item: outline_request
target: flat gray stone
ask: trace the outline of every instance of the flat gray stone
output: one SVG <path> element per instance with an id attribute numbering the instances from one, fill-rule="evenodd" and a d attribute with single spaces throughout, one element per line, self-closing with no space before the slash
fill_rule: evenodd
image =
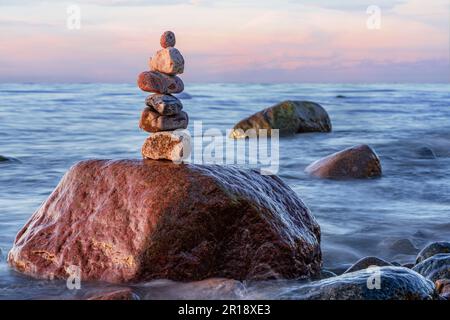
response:
<path id="1" fill-rule="evenodd" d="M 145 103 L 149 106 L 156 110 L 159 114 L 164 115 L 175 115 L 180 113 L 183 107 L 182 103 L 179 99 L 172 95 L 166 94 L 154 94 L 147 97 Z"/>

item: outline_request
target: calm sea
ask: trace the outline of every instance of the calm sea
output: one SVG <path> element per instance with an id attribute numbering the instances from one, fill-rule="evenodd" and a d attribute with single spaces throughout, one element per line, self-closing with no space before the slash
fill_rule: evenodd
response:
<path id="1" fill-rule="evenodd" d="M 322 227 L 322 246 L 325 268 L 338 273 L 363 256 L 372 255 L 401 263 L 411 262 L 420 248 L 432 241 L 450 240 L 450 85 L 420 84 L 411 85 L 401 84 L 356 85 L 344 84 L 279 84 L 275 85 L 241 84 L 187 84 L 183 101 L 184 109 L 190 116 L 190 122 L 203 121 L 203 129 L 216 128 L 224 132 L 241 119 L 263 108 L 287 99 L 308 100 L 320 103 L 329 113 L 333 126 L 333 132 L 328 134 L 304 134 L 280 139 L 280 177 L 304 199 Z M 140 158 L 140 148 L 147 134 L 138 129 L 138 121 L 146 96 L 133 85 L 95 84 L 0 84 L 0 155 L 9 159 L 0 163 L 0 298 L 69 298 L 76 294 L 65 289 L 65 283 L 33 280 L 11 271 L 6 263 L 6 257 L 17 232 L 51 192 L 67 169 L 79 160 L 94 158 Z M 314 160 L 353 145 L 363 143 L 371 145 L 382 159 L 383 178 L 360 181 L 332 181 L 309 178 L 303 169 Z M 178 298 L 195 296 L 195 284 L 182 284 L 160 280 L 138 285 L 147 297 Z M 277 282 L 268 286 L 243 288 L 242 297 L 269 297 L 290 282 Z M 201 291 L 196 297 L 214 297 L 215 288 L 213 284 L 210 289 Z M 103 284 L 87 284 L 92 290 L 103 288 Z"/>

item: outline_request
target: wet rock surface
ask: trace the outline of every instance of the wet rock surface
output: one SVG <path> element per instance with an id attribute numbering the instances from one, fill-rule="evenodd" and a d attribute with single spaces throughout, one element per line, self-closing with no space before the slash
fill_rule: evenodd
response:
<path id="1" fill-rule="evenodd" d="M 271 133 L 271 129 L 279 129 L 280 135 L 288 135 L 297 133 L 316 132 L 330 132 L 332 127 L 330 119 L 327 113 L 323 107 L 316 103 L 307 101 L 284 101 L 273 106 L 256 113 L 247 118 L 242 120 L 235 125 L 230 136 L 236 139 L 257 136 L 260 129 L 266 129 L 269 136 Z M 250 129 L 256 130 L 253 132 L 245 132 Z"/>
<path id="2" fill-rule="evenodd" d="M 378 177 L 382 174 L 381 162 L 373 149 L 366 145 L 358 145 L 333 154 L 318 160 L 309 165 L 305 170 L 309 174 L 320 178 L 331 179 L 356 179 Z"/>
<path id="3" fill-rule="evenodd" d="M 90 160 L 78 163 L 69 170 L 49 197 L 18 234 L 8 257 L 9 264 L 18 271 L 37 278 L 68 278 L 70 266 L 78 266 L 83 281 L 98 280 L 117 283 L 162 278 L 186 281 L 217 277 L 238 279 L 307 278 L 319 274 L 321 269 L 320 228 L 313 216 L 294 191 L 275 176 L 262 176 L 254 171 L 222 166 L 179 165 L 168 162 L 145 160 Z"/>
<path id="4" fill-rule="evenodd" d="M 302 299 L 311 300 L 427 300 L 435 298 L 435 287 L 433 283 L 417 273 L 409 269 L 400 267 L 387 266 L 374 269 L 366 269 L 319 281 L 303 285 L 280 294 L 277 298 L 296 300 Z M 378 271 L 379 279 L 379 287 L 376 286 L 377 273 Z"/>
<path id="5" fill-rule="evenodd" d="M 434 255 L 441 253 L 450 253 L 450 242 L 442 241 L 438 242 L 434 242 L 428 245 L 421 250 L 418 255 L 416 259 L 416 264 L 417 264 L 425 260 Z"/>
<path id="6" fill-rule="evenodd" d="M 139 296 L 132 291 L 131 289 L 126 288 L 124 289 L 119 289 L 98 293 L 94 293 L 90 296 L 88 295 L 83 298 L 86 300 L 140 300 Z"/>
<path id="7" fill-rule="evenodd" d="M 413 270 L 419 273 L 425 277 L 433 281 L 433 282 L 442 279 L 450 279 L 450 254 L 441 253 L 432 256 L 424 260 L 418 264 L 414 266 Z"/>
<path id="8" fill-rule="evenodd" d="M 147 300 L 153 300 L 166 299 L 168 295 L 173 299 L 203 299 L 211 300 L 234 299 L 242 299 L 246 293 L 246 288 L 242 282 L 236 280 L 219 278 L 212 278 L 204 280 L 187 283 L 178 283 L 168 280 L 156 280 L 144 285 L 142 296 Z"/>
<path id="9" fill-rule="evenodd" d="M 360 259 L 345 271 L 344 273 L 348 273 L 358 271 L 373 266 L 391 266 L 392 264 L 380 258 L 371 256 L 369 256 Z"/>

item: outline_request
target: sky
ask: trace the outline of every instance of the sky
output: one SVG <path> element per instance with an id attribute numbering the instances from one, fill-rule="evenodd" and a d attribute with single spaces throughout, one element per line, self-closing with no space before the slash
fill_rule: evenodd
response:
<path id="1" fill-rule="evenodd" d="M 166 30 L 174 30 L 177 40 L 176 46 L 185 57 L 185 73 L 181 76 L 185 82 L 254 82 L 263 83 L 306 82 L 311 83 L 450 82 L 449 48 L 450 38 L 450 0 L 309 0 L 305 1 L 291 0 L 256 1 L 234 0 L 221 1 L 203 0 L 76 0 L 68 2 L 53 0 L 0 0 L 0 82 L 98 82 L 133 83 L 140 72 L 148 69 L 148 60 L 159 48 L 159 36 Z M 73 8 L 80 10 L 79 20 L 75 19 Z M 73 28 L 74 22 L 79 21 L 80 28 Z"/>

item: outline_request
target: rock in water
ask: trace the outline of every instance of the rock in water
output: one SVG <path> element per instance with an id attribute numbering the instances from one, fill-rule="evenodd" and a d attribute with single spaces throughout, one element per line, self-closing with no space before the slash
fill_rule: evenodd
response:
<path id="1" fill-rule="evenodd" d="M 373 266 L 391 266 L 392 264 L 384 260 L 377 257 L 369 256 L 363 258 L 359 260 L 344 272 L 345 273 L 349 273 L 361 270 Z"/>
<path id="2" fill-rule="evenodd" d="M 171 116 L 163 116 L 161 115 L 150 107 L 146 107 L 143 111 L 140 118 L 139 127 L 144 130 L 151 133 L 154 132 L 175 130 L 178 129 L 183 129 L 187 128 L 189 120 L 187 113 L 181 111 L 179 114 Z"/>
<path id="3" fill-rule="evenodd" d="M 247 130 L 256 130 L 256 136 L 259 129 L 267 129 L 270 136 L 271 129 L 279 129 L 281 135 L 310 132 L 330 132 L 332 127 L 330 119 L 324 108 L 317 103 L 305 101 L 285 101 L 263 110 L 241 121 L 235 125 L 230 135 L 231 138 L 243 138 L 255 136 L 255 133 L 251 132 L 246 133 Z"/>
<path id="4" fill-rule="evenodd" d="M 438 242 L 435 242 L 428 245 L 420 251 L 416 259 L 416 264 L 417 264 L 425 260 L 434 255 L 441 253 L 450 253 L 450 242 L 442 241 Z"/>
<path id="5" fill-rule="evenodd" d="M 183 106 L 180 100 L 174 96 L 166 94 L 154 94 L 146 97 L 146 104 L 156 110 L 159 114 L 164 115 L 175 115 L 180 113 L 183 107 Z"/>
<path id="6" fill-rule="evenodd" d="M 165 74 L 172 75 L 182 74 L 184 71 L 184 59 L 178 49 L 171 47 L 165 48 L 158 51 L 150 60 L 149 65 L 151 70 L 160 72 Z"/>
<path id="7" fill-rule="evenodd" d="M 436 281 L 440 279 L 450 279 L 450 254 L 440 253 L 442 254 L 437 254 L 432 256 L 413 267 L 413 270 L 417 272 L 427 278 L 433 281 Z"/>
<path id="8" fill-rule="evenodd" d="M 440 279 L 435 282 L 436 290 L 443 299 L 450 300 L 450 279 Z"/>
<path id="9" fill-rule="evenodd" d="M 94 294 L 85 298 L 87 300 L 140 300 L 139 296 L 136 295 L 131 289 L 127 288 L 123 289 L 118 289 L 116 290 L 99 293 Z"/>
<path id="10" fill-rule="evenodd" d="M 386 266 L 372 269 L 366 269 L 310 283 L 291 290 L 280 295 L 278 298 L 284 299 L 329 300 L 427 300 L 435 298 L 434 284 L 419 274 L 407 268 Z M 379 286 L 376 286 L 379 279 Z"/>
<path id="11" fill-rule="evenodd" d="M 160 39 L 160 43 L 161 47 L 165 48 L 170 47 L 174 47 L 176 43 L 176 41 L 175 34 L 171 31 L 167 31 L 163 33 Z"/>
<path id="12" fill-rule="evenodd" d="M 158 93 L 162 94 L 179 93 L 184 90 L 184 85 L 180 77 L 166 75 L 162 73 L 153 71 L 145 71 L 140 74 L 137 82 L 140 89 L 144 91 Z"/>
<path id="13" fill-rule="evenodd" d="M 264 176 L 252 170 L 244 170 L 231 166 L 179 164 L 148 160 L 90 160 L 78 163 L 67 172 L 50 196 L 18 234 L 8 257 L 9 264 L 20 272 L 39 278 L 68 278 L 68 267 L 79 266 L 82 281 L 97 280 L 117 283 L 159 278 L 187 281 L 216 277 L 236 279 L 266 279 L 275 277 L 294 278 L 316 276 L 321 272 L 320 229 L 315 219 L 296 193 L 276 176 Z"/>
<path id="14" fill-rule="evenodd" d="M 179 162 L 188 157 L 190 153 L 190 139 L 186 136 L 173 134 L 172 132 L 159 132 L 153 134 L 147 138 L 142 147 L 142 154 L 145 159 L 161 160 L 162 159 L 168 160 L 175 161 Z"/>
<path id="15" fill-rule="evenodd" d="M 305 170 L 308 173 L 314 176 L 322 178 L 335 179 L 358 178 L 368 178 L 381 176 L 382 170 L 380 160 L 374 151 L 368 145 L 358 145 L 333 154 L 317 161 L 308 166 Z"/>

